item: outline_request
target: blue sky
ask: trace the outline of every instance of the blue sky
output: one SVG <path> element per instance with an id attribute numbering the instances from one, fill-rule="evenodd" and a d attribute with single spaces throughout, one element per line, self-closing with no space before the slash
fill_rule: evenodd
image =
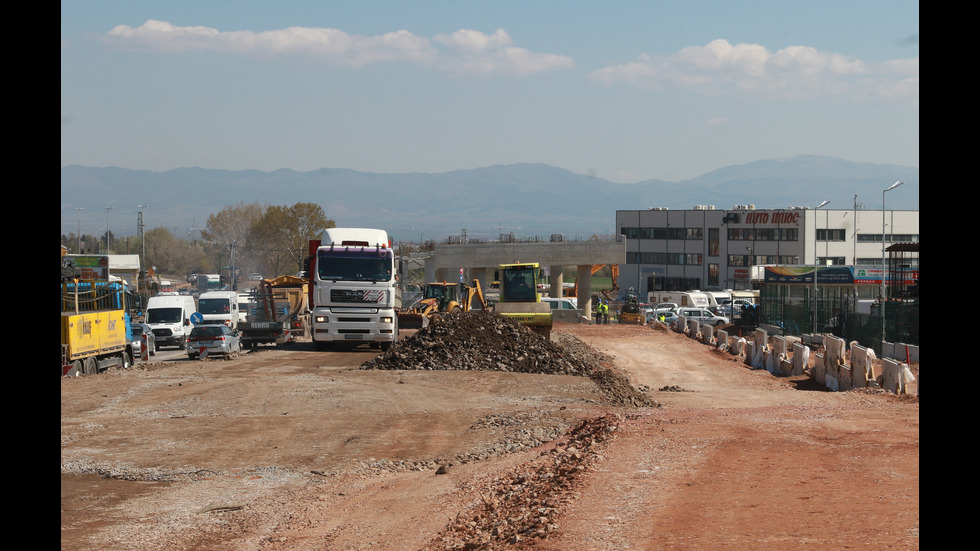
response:
<path id="1" fill-rule="evenodd" d="M 438 172 L 514 163 L 543 163 L 620 182 L 692 178 L 724 166 L 798 154 L 825 155 L 853 161 L 919 166 L 919 7 L 915 1 L 603 1 L 266 1 L 236 0 L 141 2 L 110 0 L 61 2 L 61 163 L 162 171 L 182 167 L 306 171 L 326 167 L 385 173 Z"/>

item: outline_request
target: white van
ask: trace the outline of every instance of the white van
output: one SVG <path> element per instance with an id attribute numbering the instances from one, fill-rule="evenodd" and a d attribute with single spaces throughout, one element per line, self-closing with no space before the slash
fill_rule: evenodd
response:
<path id="1" fill-rule="evenodd" d="M 196 311 L 195 303 L 192 296 L 173 294 L 151 296 L 147 302 L 144 319 L 154 334 L 156 350 L 161 346 L 176 346 L 182 350 L 186 348 L 187 339 L 194 326 L 190 320 L 191 315 Z"/>
<path id="2" fill-rule="evenodd" d="M 239 319 L 239 312 L 238 293 L 234 291 L 209 291 L 201 294 L 198 299 L 198 311 L 202 316 L 203 322 L 208 324 L 219 323 L 226 325 L 233 330 L 237 330 Z"/>
<path id="3" fill-rule="evenodd" d="M 577 309 L 577 299 L 573 297 L 541 297 L 541 302 L 548 303 L 551 309 L 556 310 L 564 310 Z"/>

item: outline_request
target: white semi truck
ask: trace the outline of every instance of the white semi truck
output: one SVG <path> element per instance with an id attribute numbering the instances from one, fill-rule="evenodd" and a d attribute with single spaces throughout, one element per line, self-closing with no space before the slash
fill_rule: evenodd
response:
<path id="1" fill-rule="evenodd" d="M 309 283 L 309 304 L 311 311 L 311 336 L 317 350 L 339 347 L 348 348 L 364 344 L 387 351 L 398 339 L 398 321 L 396 313 L 401 306 L 401 295 L 396 280 L 395 259 L 387 233 L 383 230 L 363 228 L 330 228 L 323 230 L 319 240 L 311 240 L 307 270 Z"/>

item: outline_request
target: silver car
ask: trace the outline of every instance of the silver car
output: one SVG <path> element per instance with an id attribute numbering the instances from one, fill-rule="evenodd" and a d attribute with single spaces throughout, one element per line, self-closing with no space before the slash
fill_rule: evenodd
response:
<path id="1" fill-rule="evenodd" d="M 700 323 L 714 326 L 717 325 L 726 325 L 730 323 L 730 319 L 723 316 L 716 315 L 706 308 L 688 308 L 682 307 L 675 310 L 676 315 L 680 317 L 684 317 L 689 320 L 696 320 Z"/>
<path id="2" fill-rule="evenodd" d="M 194 327 L 188 339 L 187 350 L 189 359 L 196 359 L 200 356 L 221 356 L 227 359 L 237 356 L 242 350 L 241 343 L 238 332 L 222 324 L 202 324 Z"/>

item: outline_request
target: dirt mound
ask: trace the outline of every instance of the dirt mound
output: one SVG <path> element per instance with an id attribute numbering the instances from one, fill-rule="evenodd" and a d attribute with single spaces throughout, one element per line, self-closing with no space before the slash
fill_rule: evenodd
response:
<path id="1" fill-rule="evenodd" d="M 542 374 L 559 374 L 589 377 L 600 386 L 606 399 L 613 404 L 642 407 L 658 406 L 658 403 L 633 387 L 626 376 L 612 369 L 610 360 L 573 336 L 557 334 L 553 343 L 516 322 L 492 311 L 472 311 L 444 316 L 441 320 L 400 341 L 385 353 L 362 364 L 359 369 L 424 370 L 479 370 Z"/>

